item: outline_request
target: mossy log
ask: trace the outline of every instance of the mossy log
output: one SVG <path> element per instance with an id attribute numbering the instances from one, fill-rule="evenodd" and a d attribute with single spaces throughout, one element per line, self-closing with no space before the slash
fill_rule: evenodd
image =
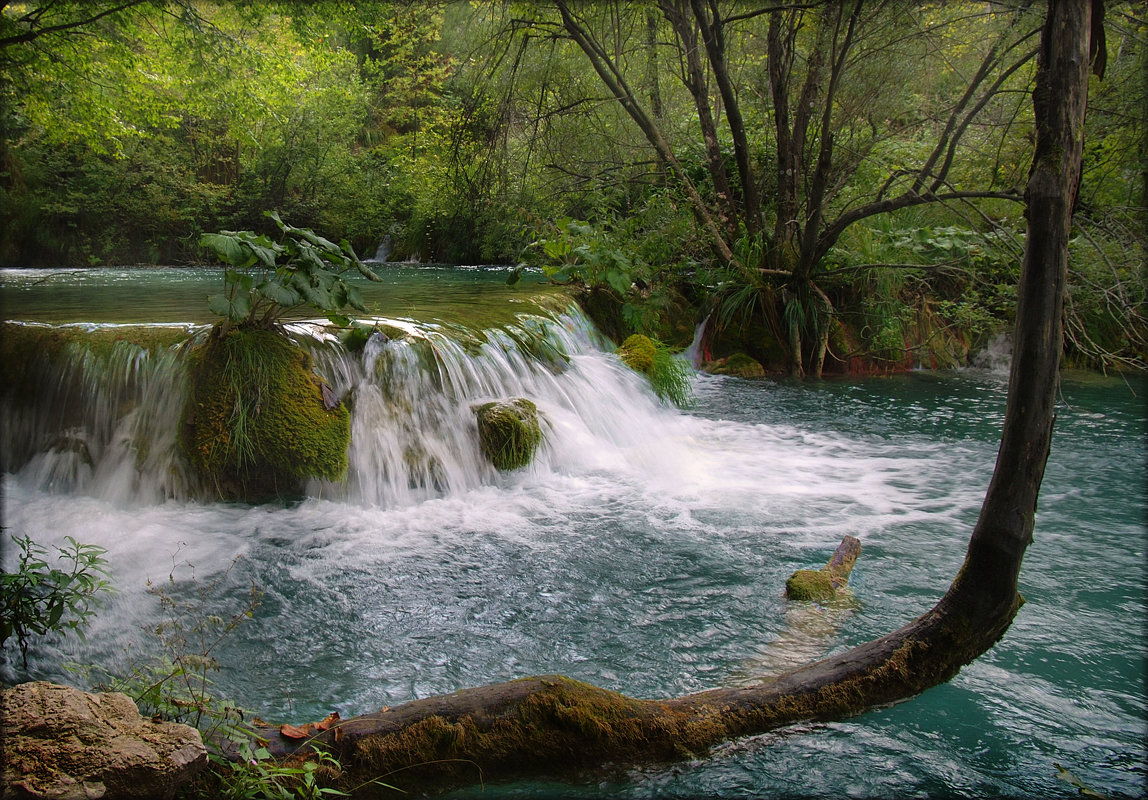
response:
<path id="1" fill-rule="evenodd" d="M 790 600 L 807 601 L 825 601 L 833 598 L 839 590 L 847 583 L 854 564 L 861 551 L 859 539 L 846 535 L 825 566 L 819 570 L 796 570 L 786 582 L 786 595 Z"/>

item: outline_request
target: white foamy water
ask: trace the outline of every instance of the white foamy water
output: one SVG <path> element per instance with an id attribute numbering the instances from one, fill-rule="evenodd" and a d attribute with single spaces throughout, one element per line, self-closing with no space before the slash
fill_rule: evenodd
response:
<path id="1" fill-rule="evenodd" d="M 85 642 L 52 639 L 36 643 L 31 674 L 66 681 L 65 662 L 94 663 L 122 673 L 156 645 L 145 629 L 162 619 L 148 580 L 187 600 L 211 584 L 204 613 L 235 614 L 253 583 L 263 590 L 262 606 L 215 653 L 225 668 L 214 677 L 218 692 L 271 720 L 306 722 L 337 709 L 344 717 L 428 695 L 529 675 L 557 672 L 640 697 L 662 697 L 746 681 L 882 634 L 928 609 L 955 575 L 992 468 L 1005 387 L 994 374 L 810 384 L 696 377 L 697 409 L 684 413 L 661 402 L 575 311 L 476 333 L 446 326 L 388 319 L 407 336 L 373 343 L 353 358 L 305 325 L 294 330 L 313 352 L 318 370 L 353 409 L 350 471 L 342 483 L 317 482 L 297 501 L 255 507 L 192 497 L 174 441 L 182 401 L 180 353 L 146 358 L 126 346 L 107 375 L 84 361 L 42 383 L 43 402 L 5 417 L 5 533 L 58 544 L 67 536 L 106 547 L 118 592 L 100 612 Z M 1142 411 L 1121 409 L 1100 395 L 1076 392 L 1062 411 L 1022 587 L 1029 601 L 1004 641 L 953 681 L 908 704 L 847 721 L 736 741 L 707 759 L 591 785 L 517 784 L 499 795 L 529 797 L 771 795 L 805 791 L 813 758 L 830 795 L 1056 796 L 1055 759 L 1113 794 L 1136 795 L 1142 736 L 1144 647 L 1120 631 L 1143 631 L 1144 549 L 1142 476 Z M 530 468 L 501 474 L 479 457 L 473 405 L 519 395 L 535 401 L 544 420 L 545 441 Z M 825 611 L 788 608 L 781 591 L 793 569 L 821 565 L 845 533 L 860 537 L 864 551 L 852 577 L 854 603 Z M 1115 576 L 1102 588 L 1088 583 L 1094 572 Z"/>

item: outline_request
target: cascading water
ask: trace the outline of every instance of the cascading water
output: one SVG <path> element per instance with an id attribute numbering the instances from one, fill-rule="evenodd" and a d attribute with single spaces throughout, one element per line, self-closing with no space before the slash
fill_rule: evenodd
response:
<path id="1" fill-rule="evenodd" d="M 120 340 L 103 359 L 81 344 L 69 344 L 57 363 L 33 357 L 26 383 L 17 396 L 0 405 L 1 428 L 0 449 L 5 471 L 17 473 L 23 485 L 42 491 L 91 495 L 119 504 L 155 503 L 169 497 L 187 497 L 188 478 L 176 446 L 179 422 L 185 400 L 183 348 L 151 352 Z"/>
<path id="2" fill-rule="evenodd" d="M 353 410 L 348 475 L 341 483 L 315 482 L 296 500 L 253 506 L 194 496 L 178 446 L 187 346 L 146 352 L 121 341 L 100 358 L 75 345 L 1 405 L 5 533 L 51 545 L 68 536 L 105 547 L 118 591 L 101 609 L 86 639 L 39 639 L 29 658 L 32 677 L 75 683 L 65 663 L 96 664 L 121 676 L 157 649 L 150 631 L 163 619 L 147 582 L 188 600 L 208 585 L 203 613 L 228 617 L 243 606 L 252 583 L 264 591 L 261 607 L 216 649 L 215 692 L 273 721 L 305 722 L 338 710 L 345 717 L 423 696 L 553 671 L 639 697 L 661 697 L 756 680 L 811 658 L 874 638 L 928 610 L 956 574 L 992 468 L 1004 399 L 1004 377 L 988 369 L 808 384 L 697 376 L 698 408 L 685 414 L 660 403 L 642 378 L 623 366 L 581 313 L 528 314 L 479 330 L 390 316 L 360 354 L 351 354 L 317 325 L 292 325 L 292 335 L 311 352 L 316 369 Z M 858 796 L 1074 796 L 1052 765 L 1060 762 L 1097 790 L 1113 796 L 1143 795 L 1145 630 L 1143 405 L 1120 382 L 1068 381 L 1020 588 L 1028 601 L 1002 642 L 950 682 L 908 703 L 853 719 L 738 741 L 696 761 L 573 785 L 515 784 L 500 797 L 650 797 L 810 795 L 809 759 L 817 760 L 818 794 Z M 519 396 L 534 400 L 544 422 L 544 443 L 529 468 L 500 474 L 480 456 L 473 406 Z M 840 609 L 793 608 L 781 591 L 793 569 L 820 565 L 845 533 L 860 537 L 864 550 L 850 581 L 857 601 Z"/>
<path id="3" fill-rule="evenodd" d="M 405 320 L 375 320 L 400 336 L 372 335 L 362 353 L 350 353 L 318 324 L 289 324 L 288 332 L 312 353 L 317 370 L 352 407 L 352 437 L 347 478 L 340 483 L 314 481 L 309 494 L 388 508 L 467 491 L 499 480 L 497 471 L 481 456 L 473 407 L 487 401 L 526 396 L 537 404 L 546 433 L 536 469 L 545 471 L 619 452 L 639 437 L 653 438 L 649 426 L 661 407 L 641 378 L 614 359 L 602 358 L 602 343 L 585 318 L 571 311 L 551 318 L 527 315 L 514 324 L 480 333 L 442 324 L 420 324 Z M 192 483 L 177 444 L 186 398 L 186 356 L 203 331 L 182 346 L 151 352 L 120 341 L 103 360 L 80 345 L 69 345 L 60 365 L 38 364 L 33 385 L 17 401 L 4 404 L 3 461 L 23 485 L 42 491 L 85 494 L 115 503 L 142 504 L 191 499 Z"/>

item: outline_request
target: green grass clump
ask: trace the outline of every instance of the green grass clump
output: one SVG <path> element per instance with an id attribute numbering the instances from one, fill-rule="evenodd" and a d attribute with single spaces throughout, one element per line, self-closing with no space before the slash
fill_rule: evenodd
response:
<path id="1" fill-rule="evenodd" d="M 690 366 L 680 359 L 676 358 L 674 352 L 663 343 L 641 334 L 634 334 L 627 338 L 617 350 L 618 355 L 627 366 L 647 376 L 654 391 L 662 398 L 682 408 L 690 406 L 693 400 Z"/>

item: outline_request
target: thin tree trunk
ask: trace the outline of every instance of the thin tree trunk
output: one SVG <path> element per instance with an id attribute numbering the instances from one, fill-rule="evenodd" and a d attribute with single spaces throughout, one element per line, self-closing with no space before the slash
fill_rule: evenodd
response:
<path id="1" fill-rule="evenodd" d="M 726 57 L 724 26 L 717 2 L 710 0 L 707 7 L 702 5 L 702 0 L 690 0 L 694 16 L 701 30 L 709 62 L 724 105 L 727 124 L 730 130 L 741 184 L 741 204 L 746 225 L 750 232 L 756 232 L 760 227 L 760 206 L 755 176 L 751 167 L 747 137 L 738 99 L 729 75 Z"/>
<path id="2" fill-rule="evenodd" d="M 578 22 L 564 0 L 556 0 L 556 5 L 561 15 L 564 29 L 587 56 L 596 73 L 633 120 L 659 155 L 667 163 L 687 195 L 696 218 L 709 235 L 711 244 L 722 260 L 735 265 L 740 263 L 731 250 L 722 232 L 699 193 L 663 136 L 659 128 L 644 110 L 609 56 L 603 51 Z"/>
<path id="3" fill-rule="evenodd" d="M 342 722 L 315 736 L 336 752 L 345 769 L 338 786 L 379 793 L 379 785 L 362 783 L 376 778 L 410 787 L 413 782 L 459 783 L 512 775 L 562 772 L 571 768 L 677 759 L 701 755 L 723 739 L 764 732 L 796 721 L 835 719 L 905 699 L 952 678 L 964 666 L 992 646 L 1005 633 L 1022 602 L 1016 586 L 1023 555 L 1032 538 L 1035 509 L 1050 444 L 1058 382 L 1070 218 L 1080 167 L 1092 7 L 1101 14 L 1098 0 L 1049 0 L 1034 97 L 1037 126 L 1036 152 L 1027 187 L 1029 229 L 1018 296 L 1014 354 L 1001 441 L 996 466 L 961 569 L 944 597 L 928 613 L 883 637 L 752 686 L 716 689 L 667 700 L 638 700 L 560 676 L 534 677 L 423 699 Z M 299 743 L 266 729 L 271 752 L 282 755 L 299 749 Z"/>
<path id="4" fill-rule="evenodd" d="M 736 230 L 737 203 L 729 184 L 712 109 L 703 66 L 700 56 L 696 30 L 684 7 L 685 0 L 662 0 L 660 6 L 664 15 L 673 28 L 680 42 L 681 51 L 685 61 L 684 83 L 694 101 L 695 108 L 706 151 L 707 166 L 724 219 L 722 228 Z"/>

